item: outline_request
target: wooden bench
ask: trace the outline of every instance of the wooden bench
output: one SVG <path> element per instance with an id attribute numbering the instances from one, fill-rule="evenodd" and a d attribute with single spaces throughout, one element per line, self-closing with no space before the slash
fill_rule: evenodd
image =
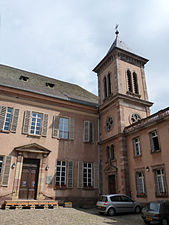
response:
<path id="1" fill-rule="evenodd" d="M 45 209 L 51 208 L 55 209 L 58 208 L 58 201 L 50 200 L 5 200 L 4 205 L 5 205 L 5 209 L 16 208 L 14 209 L 19 209 L 28 208 L 33 209 L 37 208 L 42 207 Z"/>

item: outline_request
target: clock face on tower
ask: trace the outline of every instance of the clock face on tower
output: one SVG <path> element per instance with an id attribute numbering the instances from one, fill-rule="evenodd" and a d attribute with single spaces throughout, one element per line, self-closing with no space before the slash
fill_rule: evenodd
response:
<path id="1" fill-rule="evenodd" d="M 136 123 L 137 122 L 141 120 L 141 118 L 139 114 L 135 113 L 134 113 L 130 115 L 130 119 L 128 120 L 130 120 L 130 124 Z"/>
<path id="2" fill-rule="evenodd" d="M 113 124 L 113 118 L 110 116 L 109 115 L 106 119 L 105 124 L 105 129 L 108 133 L 112 128 Z"/>

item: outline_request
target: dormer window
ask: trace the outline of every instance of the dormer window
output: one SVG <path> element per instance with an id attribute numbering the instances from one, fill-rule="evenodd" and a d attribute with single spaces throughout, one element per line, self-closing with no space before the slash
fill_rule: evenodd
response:
<path id="1" fill-rule="evenodd" d="M 22 75 L 18 78 L 21 80 L 25 81 L 25 82 L 29 80 L 29 77 L 27 77 Z"/>
<path id="2" fill-rule="evenodd" d="M 46 83 L 46 86 L 52 88 L 56 85 L 52 83 Z"/>

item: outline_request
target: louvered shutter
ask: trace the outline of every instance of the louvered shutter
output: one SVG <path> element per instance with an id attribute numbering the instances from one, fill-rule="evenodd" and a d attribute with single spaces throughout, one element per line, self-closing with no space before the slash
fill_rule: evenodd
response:
<path id="1" fill-rule="evenodd" d="M 73 188 L 73 161 L 68 161 L 68 166 L 67 181 L 67 187 L 69 188 Z"/>
<path id="2" fill-rule="evenodd" d="M 10 169 L 11 160 L 11 156 L 5 156 L 4 159 L 3 164 L 2 179 L 2 186 L 8 186 L 8 182 Z"/>
<path id="3" fill-rule="evenodd" d="M 94 162 L 93 165 L 93 176 L 94 174 L 93 179 L 93 186 L 94 188 L 98 188 L 99 184 L 99 172 L 98 163 Z"/>
<path id="4" fill-rule="evenodd" d="M 84 162 L 80 161 L 78 163 L 78 188 L 83 188 L 83 163 Z"/>
<path id="5" fill-rule="evenodd" d="M 5 106 L 0 106 L 0 130 L 3 130 L 4 120 L 5 120 L 6 108 Z"/>
<path id="6" fill-rule="evenodd" d="M 11 125 L 10 131 L 14 133 L 16 133 L 17 126 L 19 114 L 19 109 L 14 109 L 13 114 Z"/>
<path id="7" fill-rule="evenodd" d="M 70 140 L 74 140 L 74 118 L 69 118 L 69 138 Z"/>
<path id="8" fill-rule="evenodd" d="M 42 136 L 46 137 L 47 133 L 48 123 L 48 114 L 43 114 L 43 119 L 42 132 Z"/>
<path id="9" fill-rule="evenodd" d="M 29 126 L 30 120 L 31 112 L 27 110 L 28 111 L 25 111 L 24 115 L 23 128 L 22 133 L 24 134 L 28 134 L 29 132 Z"/>
<path id="10" fill-rule="evenodd" d="M 53 128 L 52 137 L 57 138 L 59 138 L 59 117 L 58 116 L 54 116 L 53 119 Z"/>
<path id="11" fill-rule="evenodd" d="M 93 143 L 94 141 L 94 127 L 93 122 L 89 122 L 89 142 Z"/>
<path id="12" fill-rule="evenodd" d="M 84 128 L 83 141 L 85 142 L 89 142 L 89 121 L 84 121 Z"/>

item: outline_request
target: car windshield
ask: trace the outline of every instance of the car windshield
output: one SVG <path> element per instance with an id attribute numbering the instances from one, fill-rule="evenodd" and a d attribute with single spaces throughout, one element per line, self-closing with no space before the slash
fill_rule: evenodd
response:
<path id="1" fill-rule="evenodd" d="M 99 201 L 106 202 L 108 200 L 106 196 L 101 195 L 100 197 L 99 195 Z"/>
<path id="2" fill-rule="evenodd" d="M 160 207 L 160 203 L 151 203 L 149 204 L 148 205 L 148 209 L 152 211 L 159 211 Z"/>

